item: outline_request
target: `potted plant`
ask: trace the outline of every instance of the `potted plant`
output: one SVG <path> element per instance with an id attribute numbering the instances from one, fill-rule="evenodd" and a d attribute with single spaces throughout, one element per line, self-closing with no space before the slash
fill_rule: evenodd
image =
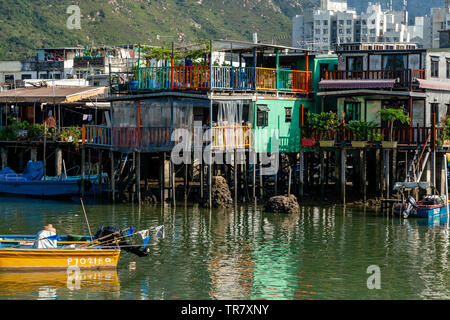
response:
<path id="1" fill-rule="evenodd" d="M 448 118 L 441 122 L 440 127 L 440 133 L 439 137 L 440 145 L 450 146 L 450 118 Z"/>
<path id="2" fill-rule="evenodd" d="M 80 128 L 76 126 L 71 126 L 73 127 L 68 127 L 63 129 L 61 132 L 60 137 L 61 141 L 72 143 L 74 144 L 76 149 L 78 150 L 81 137 L 81 130 Z"/>
<path id="3" fill-rule="evenodd" d="M 27 139 L 30 141 L 40 141 L 44 134 L 44 125 L 42 124 L 30 124 L 28 128 L 27 135 Z"/>
<path id="4" fill-rule="evenodd" d="M 383 137 L 381 133 L 377 133 L 373 132 L 370 137 L 370 140 L 373 141 L 376 148 L 380 148 L 382 143 Z"/>
<path id="5" fill-rule="evenodd" d="M 312 114 L 308 111 L 308 117 L 306 122 L 304 126 L 301 127 L 301 145 L 304 147 L 311 147 L 315 146 L 316 142 L 316 140 L 312 137 L 314 136 L 313 132 L 314 128 L 312 127 L 311 118 Z"/>
<path id="6" fill-rule="evenodd" d="M 338 128 L 340 124 L 336 113 L 331 111 L 329 112 L 322 112 L 318 114 L 311 114 L 309 117 L 311 124 L 312 128 L 318 131 L 319 135 L 319 143 L 321 147 L 330 147 L 334 146 L 335 140 L 336 129 Z"/>
<path id="7" fill-rule="evenodd" d="M 378 112 L 380 116 L 381 120 L 387 121 L 388 125 L 389 133 L 389 141 L 383 141 L 382 143 L 382 147 L 385 148 L 396 148 L 397 146 L 397 141 L 393 141 L 393 134 L 394 124 L 397 120 L 401 123 L 408 123 L 410 119 L 409 118 L 402 109 L 389 108 L 387 109 L 383 109 Z"/>
<path id="8" fill-rule="evenodd" d="M 353 120 L 348 123 L 347 127 L 353 134 L 352 147 L 357 148 L 363 148 L 367 147 L 369 137 L 372 133 L 375 128 L 375 124 L 373 122 L 369 122 L 360 120 Z"/>

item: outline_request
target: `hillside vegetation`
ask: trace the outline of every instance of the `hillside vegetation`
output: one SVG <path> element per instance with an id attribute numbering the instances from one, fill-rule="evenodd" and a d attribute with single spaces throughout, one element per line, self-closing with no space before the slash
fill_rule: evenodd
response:
<path id="1" fill-rule="evenodd" d="M 160 45 L 162 40 L 167 43 L 180 40 L 191 41 L 200 38 L 215 39 L 224 38 L 246 40 L 251 40 L 253 32 L 257 32 L 262 41 L 291 44 L 291 16 L 302 13 L 304 7 L 311 6 L 311 0 L 84 0 L 80 1 L 66 0 L 0 0 L 0 59 L 5 60 L 20 59 L 34 54 L 34 48 L 62 46 L 140 43 Z M 81 30 L 69 30 L 65 24 L 70 15 L 66 13 L 68 6 L 76 4 L 81 8 Z M 158 34 L 163 36 L 159 42 L 156 38 Z"/>

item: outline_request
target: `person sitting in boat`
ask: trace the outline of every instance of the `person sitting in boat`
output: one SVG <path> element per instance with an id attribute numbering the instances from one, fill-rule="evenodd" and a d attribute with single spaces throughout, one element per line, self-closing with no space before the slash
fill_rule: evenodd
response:
<path id="1" fill-rule="evenodd" d="M 52 249 L 57 248 L 57 242 L 56 238 L 55 240 L 48 239 L 49 237 L 56 236 L 56 230 L 51 224 L 47 224 L 49 225 L 44 226 L 41 231 L 37 234 L 35 244 L 34 242 L 33 248 L 42 249 Z"/>

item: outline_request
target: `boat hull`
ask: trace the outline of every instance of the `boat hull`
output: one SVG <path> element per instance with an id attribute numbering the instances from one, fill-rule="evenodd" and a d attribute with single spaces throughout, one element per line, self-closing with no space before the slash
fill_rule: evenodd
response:
<path id="1" fill-rule="evenodd" d="M 44 197 L 71 196 L 78 195 L 80 191 L 79 185 L 77 181 L 0 181 L 0 194 L 17 195 L 27 196 Z"/>
<path id="2" fill-rule="evenodd" d="M 411 214 L 411 217 L 427 218 L 438 217 L 443 215 L 447 215 L 447 209 L 444 203 L 441 205 L 440 205 L 419 206 L 416 211 L 416 214 Z M 394 213 L 398 215 L 400 214 L 401 209 L 401 205 L 397 205 L 394 209 Z"/>
<path id="3" fill-rule="evenodd" d="M 120 249 L 33 249 L 11 248 L 0 249 L 0 271 L 11 270 L 66 270 L 70 267 L 78 267 L 81 269 L 92 269 L 96 270 L 103 269 L 116 269 L 120 254 Z"/>

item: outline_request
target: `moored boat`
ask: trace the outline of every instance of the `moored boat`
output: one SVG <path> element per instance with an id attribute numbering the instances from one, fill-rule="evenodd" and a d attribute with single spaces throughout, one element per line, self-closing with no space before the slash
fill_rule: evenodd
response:
<path id="1" fill-rule="evenodd" d="M 55 270 L 60 269 L 66 269 L 71 266 L 77 266 L 81 269 L 115 269 L 120 256 L 120 248 L 104 248 L 100 246 L 88 247 L 90 241 L 58 241 L 58 248 L 48 249 L 40 249 L 34 248 L 35 236 L 6 236 L 2 235 L 0 238 L 0 270 L 23 270 L 30 269 L 34 270 L 49 269 Z M 60 239 L 67 240 L 72 236 L 61 236 Z"/>
<path id="2" fill-rule="evenodd" d="M 80 194 L 80 182 L 77 180 L 71 180 L 67 179 L 63 180 L 53 179 L 44 179 L 43 163 L 39 161 L 29 161 L 23 173 L 18 174 L 8 167 L 0 171 L 0 194 L 40 197 L 74 196 Z"/>
<path id="3" fill-rule="evenodd" d="M 81 269 L 99 270 L 104 269 L 116 269 L 120 256 L 121 250 L 143 257 L 148 255 L 148 249 L 139 245 L 133 245 L 125 239 L 134 235 L 131 231 L 126 232 L 117 228 L 111 227 L 101 227 L 93 237 L 89 236 L 83 236 L 65 235 L 59 236 L 55 235 L 47 238 L 38 238 L 32 235 L 0 235 L 0 271 L 47 270 L 54 270 L 67 269 L 70 267 L 77 267 Z M 54 248 L 37 248 L 36 243 L 46 239 L 54 241 L 58 240 Z"/>
<path id="4" fill-rule="evenodd" d="M 425 218 L 429 219 L 430 218 L 439 217 L 448 214 L 448 201 L 446 197 L 437 195 L 437 194 L 425 196 L 422 200 L 416 202 L 416 200 L 411 196 L 405 198 L 404 191 L 411 191 L 415 189 L 421 189 L 425 190 L 431 187 L 428 182 L 407 182 L 401 183 L 397 182 L 393 189 L 399 191 L 405 201 L 400 201 L 394 205 L 394 214 L 401 215 L 405 218 L 412 217 Z"/>

